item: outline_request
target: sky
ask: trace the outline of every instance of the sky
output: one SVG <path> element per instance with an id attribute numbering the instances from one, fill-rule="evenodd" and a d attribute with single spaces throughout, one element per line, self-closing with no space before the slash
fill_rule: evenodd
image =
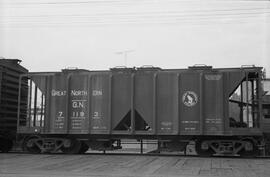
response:
<path id="1" fill-rule="evenodd" d="M 73 67 L 94 70 L 105 70 L 116 66 L 139 67 L 145 65 L 157 66 L 163 68 L 186 68 L 195 64 L 204 64 L 216 67 L 240 67 L 244 65 L 253 65 L 265 67 L 268 77 L 270 77 L 270 1 L 234 0 L 200 0 L 139 0 L 135 1 L 131 0 L 30 0 L 0 0 L 0 56 L 7 58 L 17 58 L 22 60 L 22 65 L 34 72 L 41 71 L 58 71 L 64 68 Z M 122 51 L 128 51 L 125 59 Z"/>

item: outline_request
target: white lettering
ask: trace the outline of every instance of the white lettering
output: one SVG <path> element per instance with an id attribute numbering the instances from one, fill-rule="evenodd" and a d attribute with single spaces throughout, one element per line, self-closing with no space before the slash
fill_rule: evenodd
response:
<path id="1" fill-rule="evenodd" d="M 51 94 L 53 96 L 65 96 L 66 95 L 66 91 L 56 90 L 52 89 Z"/>
<path id="2" fill-rule="evenodd" d="M 72 103 L 72 107 L 75 108 L 84 108 L 84 104 L 83 103 L 85 102 L 79 101 L 73 101 Z"/>
<path id="3" fill-rule="evenodd" d="M 93 90 L 92 92 L 92 96 L 101 96 L 103 94 L 102 91 L 103 90 Z"/>
<path id="4" fill-rule="evenodd" d="M 71 96 L 87 96 L 87 91 L 83 90 L 71 90 Z"/>

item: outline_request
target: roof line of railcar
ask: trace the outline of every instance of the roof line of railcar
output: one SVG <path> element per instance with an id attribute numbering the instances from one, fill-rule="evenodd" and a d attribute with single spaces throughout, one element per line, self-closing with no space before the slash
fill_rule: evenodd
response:
<path id="1" fill-rule="evenodd" d="M 259 70 L 263 69 L 263 67 L 259 67 L 256 66 L 252 67 L 240 67 L 222 68 L 204 68 L 206 69 L 201 68 L 195 69 L 197 68 L 179 68 L 169 69 L 165 69 L 159 68 L 161 69 L 155 71 L 186 71 L 199 70 L 203 70 L 220 71 L 238 70 Z M 47 74 L 51 75 L 52 74 L 63 73 L 63 70 L 59 71 L 55 71 L 45 72 L 29 72 L 29 75 L 42 75 Z M 84 72 L 109 72 L 112 70 L 91 70 L 81 69 L 77 69 L 75 70 L 70 70 L 71 72 L 75 71 Z M 137 72 L 137 68 L 133 68 L 135 72 L 136 70 Z M 147 68 L 150 70 L 151 70 L 151 68 Z M 66 71 L 65 69 L 64 71 Z M 25 75 L 27 75 L 26 73 Z"/>
<path id="2" fill-rule="evenodd" d="M 260 70 L 264 68 L 262 67 L 233 67 L 229 68 L 210 68 L 212 69 L 208 68 L 207 69 L 199 68 L 198 69 L 192 68 L 188 68 L 182 69 L 184 68 L 178 69 L 162 69 L 162 71 L 180 71 L 195 70 L 208 70 L 221 71 L 236 70 Z"/>
<path id="3" fill-rule="evenodd" d="M 186 68 L 175 68 L 171 69 L 156 67 L 151 67 L 147 68 L 141 67 L 125 68 L 122 69 L 125 70 L 129 70 L 127 69 L 134 70 L 138 70 L 142 69 L 149 70 L 154 69 L 152 70 L 169 71 L 179 71 L 196 70 L 244 70 L 263 69 L 263 67 L 253 66 L 244 66 L 246 65 L 239 67 L 222 68 L 212 68 L 212 66 L 207 66 L 203 67 L 199 66 L 200 67 L 194 66 L 190 66 Z M 93 71 L 110 71 L 108 70 L 90 70 Z M 114 69 L 120 70 L 123 68 L 116 68 Z M 115 68 L 110 68 L 113 69 Z"/>
<path id="4" fill-rule="evenodd" d="M 227 70 L 234 69 L 232 70 L 239 69 L 245 70 L 252 69 L 260 69 L 258 70 L 263 69 L 263 67 L 253 66 L 255 67 L 241 67 L 227 68 L 215 68 L 213 69 L 220 70 Z"/>

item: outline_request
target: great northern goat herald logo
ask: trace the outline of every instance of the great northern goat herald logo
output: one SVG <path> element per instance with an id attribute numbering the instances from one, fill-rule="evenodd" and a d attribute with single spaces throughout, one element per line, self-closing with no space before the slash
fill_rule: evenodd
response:
<path id="1" fill-rule="evenodd" d="M 192 91 L 187 91 L 183 94 L 182 98 L 182 102 L 187 106 L 190 107 L 196 105 L 197 101 L 198 103 L 198 98 L 196 93 Z"/>

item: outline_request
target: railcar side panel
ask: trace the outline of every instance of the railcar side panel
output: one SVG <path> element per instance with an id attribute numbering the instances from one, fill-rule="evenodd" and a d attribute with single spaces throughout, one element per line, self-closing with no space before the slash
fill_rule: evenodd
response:
<path id="1" fill-rule="evenodd" d="M 111 76 L 110 74 L 102 73 L 98 74 L 98 73 L 94 74 L 91 74 L 90 78 L 90 101 L 89 99 L 90 105 L 90 126 L 91 134 L 109 134 L 110 132 L 111 126 L 110 128 L 111 120 L 111 111 L 110 113 L 111 105 L 110 84 Z"/>
<path id="2" fill-rule="evenodd" d="M 187 73 L 182 73 L 180 79 L 180 96 L 181 102 L 180 111 L 181 109 L 180 116 L 180 134 L 183 135 L 201 135 L 203 130 L 203 116 L 202 109 L 203 97 L 201 96 L 203 87 L 202 86 L 202 73 L 200 72 L 185 72 Z"/>
<path id="3" fill-rule="evenodd" d="M 179 110 L 178 101 L 178 97 L 179 93 L 178 86 L 178 74 L 175 72 L 159 72 L 157 78 L 157 109 L 156 107 L 157 116 L 156 114 L 157 120 L 157 134 L 160 135 L 177 135 L 179 130 L 179 115 L 178 108 Z"/>
<path id="4" fill-rule="evenodd" d="M 204 95 L 202 109 L 203 109 L 204 125 L 204 135 L 223 135 L 224 133 L 224 120 L 225 120 L 223 108 L 224 108 L 224 89 L 223 80 L 224 76 L 220 73 L 205 73 L 203 79 L 203 91 Z"/>
<path id="5" fill-rule="evenodd" d="M 112 81 L 112 87 L 111 91 L 112 95 L 112 110 L 111 108 L 112 132 L 114 134 L 130 134 L 134 128 L 133 115 L 133 110 L 131 109 L 133 106 L 133 101 L 131 95 L 133 95 L 134 89 L 134 78 L 133 78 L 131 73 L 127 72 L 113 72 Z"/>
<path id="6" fill-rule="evenodd" d="M 134 110 L 135 128 L 136 134 L 153 134 L 155 129 L 155 99 L 156 99 L 155 88 L 156 79 L 154 71 L 142 71 L 138 73 L 136 73 L 135 79 L 134 102 Z"/>
<path id="7" fill-rule="evenodd" d="M 49 77 L 50 95 L 50 100 L 47 106 L 49 106 L 49 117 L 46 119 L 50 118 L 50 122 L 49 133 L 56 133 L 63 134 L 67 133 L 68 125 L 68 89 L 67 91 L 68 85 L 68 79 L 66 75 L 58 74 L 54 75 L 56 76 L 51 76 Z"/>
<path id="8" fill-rule="evenodd" d="M 89 133 L 89 104 L 88 93 L 89 95 L 88 86 L 88 75 L 76 74 L 74 74 L 70 76 L 69 81 L 69 96 L 69 102 L 68 119 L 69 125 L 68 127 L 69 133 L 80 134 L 84 134 Z"/>

